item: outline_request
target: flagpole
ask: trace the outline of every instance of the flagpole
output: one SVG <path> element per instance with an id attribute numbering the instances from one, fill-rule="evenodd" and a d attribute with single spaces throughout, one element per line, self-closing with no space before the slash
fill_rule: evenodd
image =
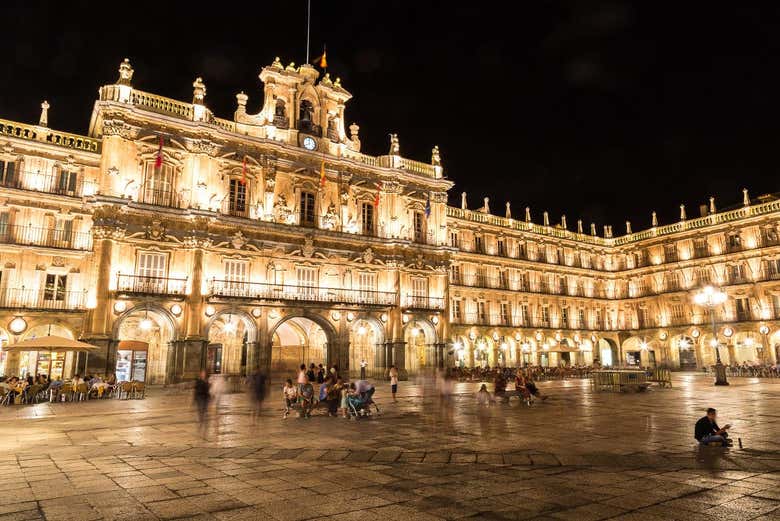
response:
<path id="1" fill-rule="evenodd" d="M 308 64 L 310 56 L 309 54 L 310 44 L 310 24 L 311 4 L 311 0 L 307 0 L 307 28 L 306 51 L 306 59 L 305 63 Z"/>

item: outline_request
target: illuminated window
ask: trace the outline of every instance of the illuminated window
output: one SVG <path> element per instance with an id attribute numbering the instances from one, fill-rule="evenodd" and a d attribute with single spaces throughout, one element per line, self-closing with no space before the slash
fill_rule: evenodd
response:
<path id="1" fill-rule="evenodd" d="M 144 183 L 141 192 L 141 202 L 148 204 L 163 206 L 174 206 L 175 199 L 173 190 L 174 188 L 174 169 L 171 164 L 163 163 L 159 168 L 155 167 L 155 161 L 148 161 L 145 165 Z"/>
<path id="2" fill-rule="evenodd" d="M 424 227 L 424 214 L 421 212 L 414 212 L 413 217 L 413 224 L 414 242 L 422 243 L 425 242 Z"/>
<path id="3" fill-rule="evenodd" d="M 44 298 L 45 301 L 63 301 L 65 298 L 65 290 L 67 282 L 67 275 L 47 274 L 45 279 Z"/>
<path id="4" fill-rule="evenodd" d="M 300 195 L 299 218 L 299 224 L 303 226 L 314 226 L 316 221 L 315 216 L 315 195 L 311 192 L 305 191 L 301 191 Z"/>
<path id="5" fill-rule="evenodd" d="M 452 299 L 451 304 L 451 312 L 453 321 L 460 321 L 461 317 L 461 301 L 457 299 Z"/>
<path id="6" fill-rule="evenodd" d="M 16 177 L 16 163 L 13 161 L 8 161 L 0 160 L 0 184 L 4 186 L 10 186 L 14 185 Z"/>
<path id="7" fill-rule="evenodd" d="M 373 203 L 365 202 L 361 204 L 361 230 L 362 234 L 367 235 L 374 235 L 374 208 Z"/>
<path id="8" fill-rule="evenodd" d="M 230 215 L 246 216 L 246 189 L 247 191 L 246 183 L 242 183 L 240 179 L 232 178 L 229 182 L 229 206 L 228 208 Z"/>

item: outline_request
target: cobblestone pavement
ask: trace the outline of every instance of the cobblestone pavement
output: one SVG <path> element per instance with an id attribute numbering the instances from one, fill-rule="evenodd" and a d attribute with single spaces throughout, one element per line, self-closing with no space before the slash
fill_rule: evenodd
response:
<path id="1" fill-rule="evenodd" d="M 398 403 L 391 403 L 387 385 L 381 382 L 375 398 L 384 411 L 380 417 L 357 421 L 323 417 L 282 419 L 279 398 L 268 401 L 258 422 L 253 424 L 244 395 L 227 395 L 212 416 L 206 436 L 201 438 L 188 395 L 153 389 L 145 400 L 104 400 L 78 404 L 15 406 L 0 411 L 0 520 L 148 520 L 167 519 L 292 521 L 306 519 L 358 520 L 515 519 L 558 520 L 780 520 L 780 382 L 734 379 L 729 388 L 716 388 L 702 376 L 675 375 L 674 387 L 635 394 L 594 393 L 586 381 L 544 382 L 539 387 L 551 397 L 529 408 L 517 402 L 480 409 L 474 403 L 475 382 L 458 384 L 451 409 L 440 406 L 430 379 L 402 383 Z M 734 424 L 733 436 L 742 438 L 744 449 L 698 451 L 692 439 L 692 425 L 708 405 L 718 407 L 722 422 Z"/>

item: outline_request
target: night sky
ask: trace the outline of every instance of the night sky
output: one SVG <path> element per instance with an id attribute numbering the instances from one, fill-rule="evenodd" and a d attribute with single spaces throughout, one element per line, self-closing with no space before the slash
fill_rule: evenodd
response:
<path id="1" fill-rule="evenodd" d="M 316 56 L 327 43 L 329 69 L 355 97 L 347 104 L 347 123 L 358 122 L 364 152 L 375 155 L 388 153 L 388 132 L 398 132 L 403 156 L 428 162 L 432 145 L 439 144 L 447 176 L 456 182 L 449 201 L 459 206 L 461 191 L 468 191 L 470 208 L 478 208 L 489 195 L 493 212 L 503 215 L 505 200 L 510 199 L 516 218 L 530 205 L 536 223 L 546 209 L 555 223 L 564 212 L 572 229 L 579 218 L 623 232 L 625 219 L 632 219 L 634 231 L 649 226 L 651 210 L 657 210 L 661 224 L 677 221 L 680 203 L 685 203 L 690 218 L 698 214 L 698 206 L 715 194 L 719 208 L 740 203 L 743 185 L 755 196 L 778 191 L 777 168 L 780 127 L 780 7 L 746 8 L 735 3 L 594 1 L 550 2 L 356 1 L 312 0 L 312 54 Z M 202 76 L 207 85 L 207 104 L 218 116 L 232 118 L 237 91 L 249 93 L 249 112 L 260 110 L 262 88 L 256 74 L 278 54 L 285 64 L 305 60 L 305 0 L 261 1 L 248 6 L 214 1 L 199 9 L 194 2 L 116 2 L 121 8 L 105 11 L 106 2 L 47 2 L 6 0 L 0 6 L 5 44 L 0 92 L 0 118 L 36 123 L 42 98 L 51 102 L 50 127 L 85 134 L 98 86 L 116 81 L 119 61 L 128 56 L 135 68 L 134 87 L 190 102 L 194 76 Z"/>

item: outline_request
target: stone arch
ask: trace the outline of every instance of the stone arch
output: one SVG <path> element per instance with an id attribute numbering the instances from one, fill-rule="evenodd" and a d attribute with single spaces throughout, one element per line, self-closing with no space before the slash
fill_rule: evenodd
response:
<path id="1" fill-rule="evenodd" d="M 271 339 L 269 355 L 271 370 L 277 372 L 294 373 L 302 362 L 307 365 L 311 363 L 327 365 L 331 365 L 336 362 L 336 353 L 333 353 L 337 336 L 337 331 L 328 319 L 317 313 L 308 313 L 304 311 L 300 313 L 291 313 L 279 318 L 269 330 L 269 338 Z"/>
<path id="2" fill-rule="evenodd" d="M 359 374 L 361 364 L 364 359 L 367 363 L 366 374 L 372 376 L 381 375 L 386 363 L 383 359 L 386 338 L 384 325 L 379 319 L 369 316 L 362 316 L 355 319 L 349 327 L 349 367 L 352 373 Z"/>
<path id="3" fill-rule="evenodd" d="M 243 310 L 229 309 L 219 310 L 210 318 L 206 327 L 206 337 L 208 341 L 206 348 L 206 370 L 210 373 L 239 374 L 247 374 L 247 362 L 249 358 L 249 350 L 257 340 L 257 327 L 254 318 Z"/>
<path id="4" fill-rule="evenodd" d="M 121 379 L 119 374 L 126 366 L 133 369 L 128 372 L 129 378 L 137 380 L 144 380 L 149 383 L 165 383 L 168 379 L 168 373 L 174 369 L 168 366 L 168 352 L 173 348 L 172 344 L 178 336 L 177 322 L 171 313 L 163 307 L 153 304 L 141 304 L 126 310 L 113 322 L 112 335 L 116 343 L 116 366 L 108 369 L 117 371 L 117 378 Z"/>
<path id="5" fill-rule="evenodd" d="M 668 339 L 671 356 L 671 360 L 675 366 L 682 370 L 695 370 L 697 366 L 702 363 L 701 357 L 697 354 L 698 344 L 695 339 L 686 333 L 672 336 Z"/>
<path id="6" fill-rule="evenodd" d="M 405 354 L 405 363 L 406 369 L 412 372 L 419 370 L 426 367 L 435 367 L 436 362 L 435 351 L 435 346 L 438 340 L 435 326 L 426 318 L 413 317 L 404 326 L 404 339 L 406 343 Z"/>
<path id="7" fill-rule="evenodd" d="M 602 366 L 617 366 L 621 365 L 618 347 L 614 340 L 607 338 L 599 338 L 596 342 L 596 347 L 594 357 L 597 356 Z"/>

